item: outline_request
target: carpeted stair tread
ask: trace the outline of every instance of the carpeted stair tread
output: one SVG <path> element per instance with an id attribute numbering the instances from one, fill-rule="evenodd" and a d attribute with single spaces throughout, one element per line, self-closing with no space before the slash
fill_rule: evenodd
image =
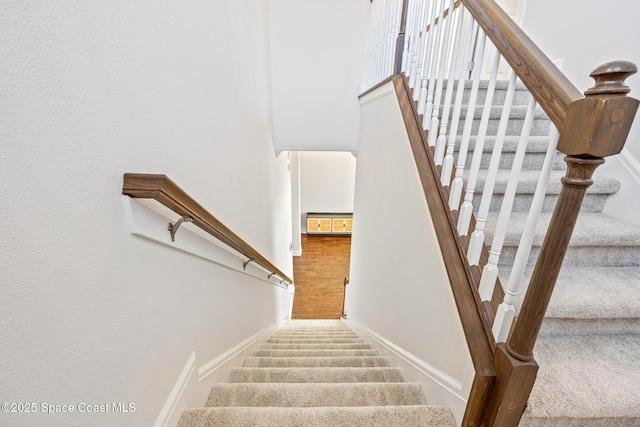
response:
<path id="1" fill-rule="evenodd" d="M 359 338 L 356 334 L 352 332 L 341 331 L 318 333 L 314 332 L 302 331 L 298 332 L 292 331 L 287 332 L 276 332 L 271 335 L 271 337 L 289 337 L 293 338 L 300 337 L 316 337 L 321 338 L 340 337 L 349 338 L 347 337 Z"/>
<path id="2" fill-rule="evenodd" d="M 277 383 L 283 382 L 304 383 L 311 383 L 315 382 L 319 383 L 336 382 L 342 383 L 363 382 L 402 382 L 403 378 L 398 369 L 386 367 L 356 368 L 349 367 L 311 367 L 307 368 L 236 368 L 232 369 L 229 377 L 229 383 L 264 382 Z"/>
<path id="3" fill-rule="evenodd" d="M 581 213 L 597 213 L 602 212 L 608 196 L 615 194 L 620 189 L 620 182 L 614 179 L 601 176 L 592 186 L 588 188 L 582 206 Z M 539 180 L 540 171 L 524 170 L 519 175 L 519 179 L 516 197 L 512 208 L 512 212 L 528 212 Z M 543 212 L 552 212 L 562 188 L 561 179 L 564 175 L 564 171 L 552 171 L 550 178 L 543 207 Z M 493 196 L 491 200 L 490 211 L 497 212 L 501 209 L 503 199 L 511 174 L 511 170 L 498 170 L 496 177 Z M 473 202 L 476 213 L 481 201 L 487 174 L 486 170 L 482 170 L 478 175 Z"/>
<path id="4" fill-rule="evenodd" d="M 388 367 L 388 360 L 383 357 L 249 357 L 244 360 L 243 367 Z"/>
<path id="5" fill-rule="evenodd" d="M 578 218 L 565 259 L 565 265 L 574 265 L 591 266 L 595 265 L 610 266 L 640 265 L 640 226 L 629 223 L 602 213 L 582 213 Z M 500 262 L 505 265 L 511 265 L 527 217 L 527 213 L 513 212 L 511 217 Z M 536 229 L 530 261 L 532 264 L 543 241 L 545 233 L 551 218 L 551 213 L 542 213 Z M 487 221 L 485 231 L 487 242 L 491 241 L 496 225 L 497 213 L 491 213 Z"/>
<path id="6" fill-rule="evenodd" d="M 412 426 L 435 427 L 455 427 L 456 423 L 449 409 L 444 407 L 420 405 L 416 406 L 397 406 L 290 408 L 210 408 L 192 409 L 185 411 L 178 427 L 211 426 L 257 427 L 278 426 L 282 427 L 297 426 L 311 427 L 332 426 L 356 427 L 365 426 Z"/>
<path id="7" fill-rule="evenodd" d="M 556 337 L 540 337 L 534 350 L 534 356 L 541 367 L 526 409 L 522 425 L 529 426 L 537 426 L 542 424 L 532 422 L 537 419 L 548 420 L 549 425 L 571 426 L 575 425 L 586 426 L 640 426 L 640 357 L 640 335 L 629 335 Z M 580 424 L 570 424 L 568 419 L 580 420 Z"/>
<path id="8" fill-rule="evenodd" d="M 258 357 L 357 357 L 378 356 L 378 351 L 370 349 L 349 349 L 345 350 L 341 349 L 333 349 L 329 350 L 325 349 L 295 349 L 291 350 L 283 349 L 260 349 L 253 352 L 253 356 Z"/>
<path id="9" fill-rule="evenodd" d="M 278 337 L 276 338 L 272 337 L 267 340 L 267 343 L 276 343 L 283 344 L 287 343 L 298 344 L 321 344 L 325 343 L 330 344 L 360 344 L 365 342 L 362 339 L 358 338 L 314 338 L 310 337 L 304 338 L 284 338 Z"/>
<path id="10" fill-rule="evenodd" d="M 265 343 L 260 345 L 261 349 L 369 349 L 371 348 L 370 344 L 362 343 L 311 343 L 307 344 L 295 343 Z"/>
<path id="11" fill-rule="evenodd" d="M 640 318 L 640 266 L 605 267 L 564 265 L 561 270 L 554 289 L 553 295 L 546 313 L 546 318 L 586 319 L 635 319 Z M 530 267 L 524 275 L 516 300 L 516 309 L 519 310 L 527 288 L 531 273 Z M 503 284 L 507 283 L 509 271 L 505 269 L 501 279 Z"/>
<path id="12" fill-rule="evenodd" d="M 519 180 L 517 190 L 517 194 L 534 194 L 540 177 L 540 171 L 524 170 L 519 173 Z M 587 194 L 600 194 L 611 195 L 617 193 L 620 188 L 620 182 L 614 179 L 602 176 L 598 178 L 587 190 Z M 562 171 L 552 171 L 548 183 L 546 194 L 550 194 L 559 195 L 562 188 L 561 178 L 566 174 Z M 494 194 L 504 194 L 508 184 L 511 172 L 510 170 L 498 170 L 496 177 L 494 189 Z M 476 197 L 481 198 L 485 183 L 487 174 L 487 170 L 479 171 L 476 187 Z"/>
<path id="13" fill-rule="evenodd" d="M 319 383 L 287 383 L 281 384 L 259 383 L 237 384 L 222 383 L 214 385 L 206 406 L 225 407 L 235 407 L 239 406 L 252 407 L 264 406 L 269 407 L 307 407 L 330 406 L 373 406 L 426 405 L 427 403 L 419 384 L 413 383 Z"/>

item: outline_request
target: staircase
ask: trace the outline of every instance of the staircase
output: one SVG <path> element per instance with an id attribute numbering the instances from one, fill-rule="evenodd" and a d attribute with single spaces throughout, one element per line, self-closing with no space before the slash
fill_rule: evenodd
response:
<path id="1" fill-rule="evenodd" d="M 596 172 L 594 183 L 589 189 L 534 352 L 535 359 L 541 367 L 520 426 L 529 426 L 640 426 L 640 227 L 602 213 L 607 197 L 618 191 L 619 183 Z M 514 209 L 500 262 L 500 277 L 504 287 L 507 282 L 520 236 L 536 185 L 548 142 L 549 120 L 539 110 L 530 137 Z M 520 289 L 519 297 L 521 301 L 561 187 L 560 179 L 564 174 L 565 164 L 559 156 L 555 162 L 525 279 Z M 509 127 L 494 196 L 485 232 L 488 238 L 492 238 L 504 190 L 508 179 L 514 151 L 522 122 Z M 524 86 L 520 86 L 516 93 L 512 118 L 522 114 L 528 100 Z M 488 134 L 495 135 L 502 108 L 494 107 Z M 487 136 L 483 157 L 483 165 L 488 165 L 495 136 Z M 507 82 L 499 82 L 494 99 L 504 98 Z M 484 186 L 484 178 L 479 177 L 474 203 L 478 203 Z M 475 117 L 481 116 L 478 107 Z M 481 93 L 479 105 L 483 102 Z"/>
<path id="2" fill-rule="evenodd" d="M 450 410 L 444 407 L 428 405 L 419 384 L 405 383 L 399 370 L 389 366 L 387 359 L 382 357 L 340 320 L 291 320 L 282 328 L 272 333 L 269 339 L 256 350 L 253 356 L 245 359 L 243 367 L 232 370 L 228 383 L 215 384 L 205 407 L 184 411 L 178 427 L 221 426 L 410 426 L 444 427 L 456 425 Z"/>

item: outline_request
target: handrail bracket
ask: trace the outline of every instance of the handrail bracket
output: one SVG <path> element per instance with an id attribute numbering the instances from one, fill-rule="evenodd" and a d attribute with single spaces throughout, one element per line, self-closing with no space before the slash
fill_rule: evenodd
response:
<path id="1" fill-rule="evenodd" d="M 182 224 L 184 222 L 191 223 L 195 222 L 193 218 L 189 216 L 183 216 L 174 224 L 170 222 L 168 226 L 168 229 L 170 233 L 172 242 L 175 242 L 175 235 L 179 228 Z"/>
<path id="2" fill-rule="evenodd" d="M 255 261 L 255 259 L 251 258 L 249 259 L 244 262 L 243 263 L 243 270 L 247 271 L 246 270 L 246 266 L 247 268 L 248 264 Z"/>

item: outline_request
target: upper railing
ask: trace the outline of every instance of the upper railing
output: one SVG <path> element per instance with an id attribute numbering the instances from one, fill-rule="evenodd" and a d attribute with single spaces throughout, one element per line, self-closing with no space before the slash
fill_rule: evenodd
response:
<path id="1" fill-rule="evenodd" d="M 405 76 L 416 117 L 422 122 L 423 136 L 432 173 L 439 176 L 441 187 L 438 192 L 449 208 L 439 216 L 450 221 L 460 253 L 465 253 L 467 276 L 471 278 L 473 293 L 489 333 L 485 337 L 494 350 L 495 383 L 485 400 L 470 397 L 463 425 L 517 426 L 520 420 L 537 372 L 533 349 L 587 189 L 592 184 L 591 175 L 604 158 L 621 152 L 638 107 L 638 101 L 627 96 L 629 89 L 623 81 L 638 69 L 626 60 L 604 64 L 590 74 L 597 81 L 583 96 L 561 72 L 493 0 L 384 0 L 374 2 L 367 84 L 372 87 L 399 69 Z M 536 188 L 528 201 L 515 201 L 521 177 L 535 173 Z M 515 301 L 527 265 L 535 265 L 516 321 Z M 529 142 L 542 147 L 536 164 L 524 163 Z M 546 193 L 549 180 L 561 180 L 562 188 L 556 200 L 550 200 Z M 503 259 L 504 242 L 509 238 L 520 242 L 510 260 Z M 517 209 L 524 223 L 515 233 L 510 222 Z M 536 230 L 542 216 L 548 221 L 543 242 Z M 500 269 L 511 271 L 504 289 L 498 278 Z M 565 153 L 566 171 L 556 159 L 557 152 Z M 469 328 L 464 328 L 469 342 L 480 338 L 468 336 Z M 389 53 L 396 44 L 399 48 L 395 55 Z"/>
<path id="2" fill-rule="evenodd" d="M 165 175 L 125 173 L 122 193 L 131 197 L 155 200 L 178 214 L 182 218 L 169 226 L 172 240 L 179 226 L 184 222 L 192 223 L 222 242 L 246 258 L 243 263 L 244 268 L 251 262 L 258 264 L 271 273 L 268 278 L 275 276 L 280 278 L 282 283 L 292 284 L 293 282 L 289 277 L 222 223 L 194 200 L 184 191 Z"/>

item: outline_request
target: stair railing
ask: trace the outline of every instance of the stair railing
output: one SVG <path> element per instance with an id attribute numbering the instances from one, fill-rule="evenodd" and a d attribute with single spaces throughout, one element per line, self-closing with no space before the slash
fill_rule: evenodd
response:
<path id="1" fill-rule="evenodd" d="M 458 234 L 457 244 L 466 254 L 468 271 L 475 283 L 484 321 L 492 333 L 487 336 L 494 351 L 495 385 L 486 402 L 470 401 L 463 424 L 471 425 L 517 426 L 536 377 L 537 365 L 533 359 L 533 349 L 587 189 L 592 184 L 591 175 L 604 159 L 622 150 L 638 106 L 638 101 L 627 96 L 629 89 L 623 81 L 638 70 L 633 63 L 617 61 L 602 65 L 590 74 L 597 81 L 583 96 L 493 0 L 386 0 L 378 3 L 393 15 L 393 22 L 406 11 L 406 22 L 388 27 L 395 37 L 404 29 L 396 44 L 402 45 L 402 61 L 387 55 L 377 67 L 380 73 L 367 82 L 371 87 L 387 76 L 397 62 L 412 93 L 414 113 L 420 117 L 433 168 L 440 177 L 442 191 L 450 211 L 441 215 L 453 221 Z M 521 176 L 536 173 L 537 186 L 526 209 L 526 222 L 518 233 L 510 232 L 509 224 L 516 206 L 515 199 Z M 566 172 L 561 179 L 562 188 L 554 204 L 546 195 L 548 182 L 561 178 L 557 152 L 565 154 Z M 527 146 L 536 146 L 544 160 L 534 171 L 523 171 Z M 516 322 L 516 297 L 526 269 L 535 264 Z M 542 211 L 553 212 L 543 242 L 536 234 Z M 520 240 L 516 253 L 505 260 L 504 240 Z M 511 272 L 505 292 L 499 279 L 499 271 L 504 267 Z M 488 59 L 490 78 L 488 82 L 480 80 Z M 498 80 L 498 76 L 507 77 L 508 81 Z"/>
<path id="2" fill-rule="evenodd" d="M 183 222 L 192 223 L 240 254 L 243 258 L 242 262 L 244 270 L 251 263 L 255 263 L 270 273 L 267 278 L 268 281 L 272 276 L 280 278 L 280 284 L 292 284 L 293 282 L 289 277 L 275 266 L 267 259 L 200 205 L 170 179 L 166 175 L 156 174 L 146 174 L 124 173 L 122 193 L 133 198 L 152 199 L 178 214 L 182 218 L 173 224 L 169 224 L 169 229 L 173 241 L 178 228 Z"/>

